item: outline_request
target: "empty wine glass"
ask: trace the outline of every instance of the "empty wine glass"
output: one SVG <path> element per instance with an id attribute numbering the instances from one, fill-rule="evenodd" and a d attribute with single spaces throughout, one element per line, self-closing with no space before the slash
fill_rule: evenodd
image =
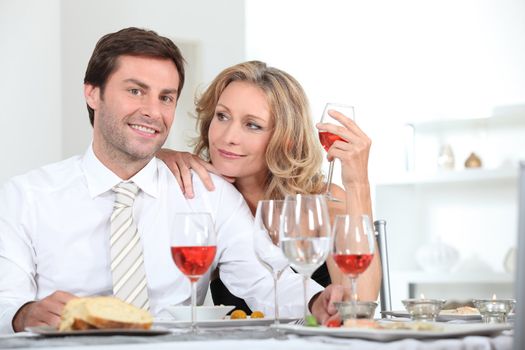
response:
<path id="1" fill-rule="evenodd" d="M 330 251 L 331 243 L 331 239 L 330 220 L 326 200 L 324 195 L 299 195 L 287 195 L 283 207 L 283 213 L 281 217 L 280 228 L 281 249 L 293 268 L 303 276 L 304 298 L 304 318 L 308 317 L 307 283 L 312 274 L 320 265 L 324 263 Z"/>
<path id="2" fill-rule="evenodd" d="M 367 269 L 373 259 L 375 244 L 374 232 L 371 221 L 368 215 L 337 215 L 334 220 L 333 233 L 334 239 L 332 256 L 340 270 L 350 278 L 351 284 L 351 301 L 357 301 L 357 277 Z"/>
<path id="3" fill-rule="evenodd" d="M 353 120 L 355 119 L 354 111 L 354 107 L 352 106 L 336 103 L 327 103 L 323 112 L 320 122 L 323 123 L 330 123 L 338 125 L 342 125 L 338 121 L 330 116 L 328 112 L 332 110 L 338 111 L 347 117 Z M 335 141 L 339 140 L 344 142 L 348 142 L 339 136 L 329 132 L 325 131 L 319 131 L 319 137 L 320 141 L 323 147 L 327 152 Z M 334 159 L 330 160 L 329 168 L 327 186 L 325 194 L 328 200 L 333 201 L 340 202 L 340 200 L 335 197 L 331 194 L 330 188 L 332 183 L 333 172 L 334 168 Z"/>
<path id="4" fill-rule="evenodd" d="M 279 223 L 284 201 L 282 200 L 260 200 L 258 204 L 255 217 L 254 244 L 254 248 L 256 256 L 261 263 L 272 275 L 274 282 L 274 324 L 279 325 L 279 317 L 277 283 L 279 278 L 289 265 L 288 260 L 284 257 L 279 245 Z"/>
<path id="5" fill-rule="evenodd" d="M 196 283 L 200 277 L 206 273 L 214 260 L 216 252 L 216 236 L 214 226 L 210 213 L 178 213 L 173 216 L 172 229 L 170 236 L 170 242 L 172 258 L 175 264 L 182 273 L 187 276 L 191 284 L 191 332 L 196 332 L 197 328 L 196 321 Z"/>

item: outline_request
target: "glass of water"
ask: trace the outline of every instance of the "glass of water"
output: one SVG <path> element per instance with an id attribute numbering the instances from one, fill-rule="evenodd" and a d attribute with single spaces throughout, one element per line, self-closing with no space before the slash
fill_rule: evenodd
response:
<path id="1" fill-rule="evenodd" d="M 312 274 L 318 267 L 324 263 L 331 249 L 331 236 L 330 219 L 325 195 L 303 195 L 299 194 L 286 196 L 283 206 L 280 224 L 280 241 L 281 249 L 293 268 L 303 277 L 304 299 L 304 317 L 308 317 L 307 283 Z"/>

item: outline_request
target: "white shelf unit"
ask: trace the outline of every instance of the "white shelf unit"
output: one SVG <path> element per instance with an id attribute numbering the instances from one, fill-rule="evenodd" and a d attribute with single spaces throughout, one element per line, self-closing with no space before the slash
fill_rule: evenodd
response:
<path id="1" fill-rule="evenodd" d="M 392 292 L 393 309 L 403 310 L 402 300 L 406 298 L 417 298 L 423 296 L 427 298 L 432 298 L 461 301 L 467 301 L 471 299 L 488 299 L 495 295 L 500 298 L 513 298 L 513 285 L 514 275 L 507 273 L 482 273 L 478 272 L 468 273 L 445 273 L 437 275 L 433 275 L 421 270 L 414 271 L 397 271 L 391 274 L 391 280 L 395 281 L 397 288 Z"/>
<path id="2" fill-rule="evenodd" d="M 407 143 L 414 147 L 408 157 L 414 162 L 408 168 L 414 171 L 398 174 L 382 172 L 387 175 L 373 181 L 375 197 L 375 217 L 387 220 L 387 229 L 392 291 L 393 308 L 402 308 L 400 300 L 423 292 L 431 297 L 462 300 L 470 298 L 489 297 L 493 293 L 503 296 L 512 296 L 513 277 L 504 271 L 503 260 L 508 250 L 515 245 L 517 228 L 517 162 L 525 157 L 525 111 L 517 112 L 513 109 L 513 113 L 495 113 L 494 117 L 462 120 L 430 121 L 409 124 L 413 127 L 413 139 Z M 423 270 L 416 260 L 417 249 L 437 238 L 460 253 L 459 262 L 449 271 L 434 273 Z M 453 170 L 441 170 L 436 167 L 439 148 L 444 142 L 451 144 L 455 154 L 456 164 Z M 472 150 L 482 158 L 483 168 L 464 169 L 463 162 Z"/>
<path id="3" fill-rule="evenodd" d="M 517 168 L 489 169 L 478 169 L 471 169 L 447 171 L 445 170 L 433 173 L 407 173 L 393 176 L 376 181 L 377 186 L 429 185 L 443 183 L 453 183 L 488 182 L 497 182 L 516 181 L 518 172 Z"/>
<path id="4" fill-rule="evenodd" d="M 402 271 L 398 272 L 398 277 L 404 278 L 412 283 L 420 283 L 424 284 L 435 283 L 448 283 L 452 284 L 461 283 L 459 284 L 468 283 L 512 283 L 514 278 L 512 274 L 508 273 L 483 272 L 457 273 L 444 273 L 436 275 L 430 274 L 424 271 L 418 270 L 412 271 Z"/>

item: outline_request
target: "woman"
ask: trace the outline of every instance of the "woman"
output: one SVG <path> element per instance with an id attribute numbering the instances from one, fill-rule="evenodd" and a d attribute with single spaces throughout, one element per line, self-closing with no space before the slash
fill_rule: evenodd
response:
<path id="1" fill-rule="evenodd" d="M 207 171 L 221 175 L 233 183 L 243 196 L 254 215 L 259 199 L 283 199 L 286 194 L 313 194 L 322 193 L 327 189 L 321 171 L 322 151 L 313 126 L 306 95 L 298 82 L 288 74 L 258 61 L 250 61 L 227 68 L 217 76 L 196 103 L 197 121 L 200 133 L 195 148 L 195 154 L 163 150 L 157 155 L 165 161 L 175 174 L 186 196 L 191 199 L 193 195 L 190 168 L 202 178 L 208 190 L 213 190 L 213 184 Z M 353 121 L 334 110 L 329 114 L 345 127 L 325 123 L 316 125 L 319 131 L 327 131 L 338 135 L 349 142 L 336 141 L 328 151 L 328 159 L 338 158 L 342 165 L 342 179 L 345 190 L 332 184 L 331 193 L 342 202 L 328 202 L 331 217 L 340 214 L 355 212 L 365 213 L 371 217 L 371 202 L 367 170 L 370 140 Z M 380 267 L 377 255 L 368 270 L 359 277 L 358 294 L 362 300 L 376 300 L 380 284 Z M 330 257 L 311 277 L 323 286 L 331 283 L 346 284 L 346 279 Z M 226 293 L 218 280 L 211 287 L 215 303 L 229 304 L 233 301 L 228 299 L 217 300 L 217 288 Z"/>

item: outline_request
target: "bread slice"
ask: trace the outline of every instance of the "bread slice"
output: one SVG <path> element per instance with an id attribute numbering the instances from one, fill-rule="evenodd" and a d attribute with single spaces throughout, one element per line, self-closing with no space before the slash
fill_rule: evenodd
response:
<path id="1" fill-rule="evenodd" d="M 153 319 L 148 311 L 137 308 L 118 299 L 113 297 L 88 297 L 74 299 L 68 302 L 64 308 L 62 315 L 62 319 L 59 328 L 60 331 L 93 329 L 114 329 L 118 328 L 133 329 L 149 329 L 153 323 Z"/>
<path id="2" fill-rule="evenodd" d="M 60 325 L 59 326 L 59 331 L 66 331 L 84 329 L 88 329 L 92 326 L 81 320 L 85 314 L 85 303 L 88 298 L 77 298 L 71 300 L 67 302 L 62 312 Z"/>

